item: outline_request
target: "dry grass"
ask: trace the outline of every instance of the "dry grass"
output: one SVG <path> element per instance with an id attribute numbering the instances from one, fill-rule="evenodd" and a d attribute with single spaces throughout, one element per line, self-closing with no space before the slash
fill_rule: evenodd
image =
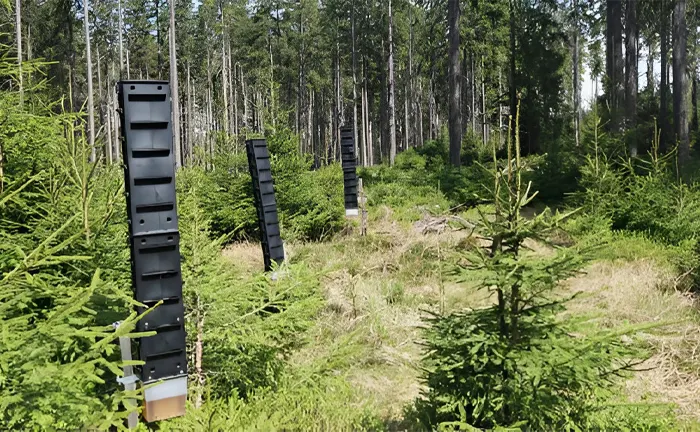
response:
<path id="1" fill-rule="evenodd" d="M 628 262 L 599 262 L 590 266 L 583 275 L 568 282 L 570 291 L 588 294 L 573 302 L 569 309 L 572 313 L 601 313 L 604 325 L 615 327 L 627 324 L 659 323 L 670 322 L 660 330 L 642 335 L 644 341 L 651 345 L 653 354 L 639 369 L 650 369 L 637 373 L 625 384 L 631 401 L 651 400 L 676 404 L 679 416 L 683 419 L 700 420 L 700 329 L 697 299 L 691 295 L 674 290 L 675 280 L 673 273 L 661 267 L 649 258 Z"/>
<path id="2" fill-rule="evenodd" d="M 412 226 L 394 222 L 390 209 L 386 208 L 372 223 L 367 237 L 339 237 L 332 243 L 298 245 L 297 251 L 304 256 L 304 261 L 324 270 L 323 286 L 327 301 L 326 306 L 310 335 L 310 343 L 291 359 L 292 363 L 307 364 L 334 356 L 334 343 L 341 340 L 355 348 L 349 348 L 351 360 L 340 366 L 336 372 L 344 374 L 365 401 L 371 401 L 377 408 L 379 413 L 389 422 L 402 420 L 404 408 L 419 396 L 421 388 L 418 365 L 422 352 L 420 345 L 420 329 L 426 309 L 436 310 L 442 292 L 448 302 L 462 298 L 468 290 L 462 286 L 447 284 L 443 292 L 440 288 L 441 284 L 438 258 L 454 248 L 468 233 L 446 227 L 438 232 L 423 234 Z"/>
<path id="3" fill-rule="evenodd" d="M 357 390 L 357 399 L 346 403 L 369 403 L 389 422 L 400 422 L 405 407 L 420 395 L 421 387 L 417 366 L 422 354 L 420 328 L 425 310 L 436 310 L 443 301 L 448 311 L 485 304 L 492 300 L 469 285 L 449 282 L 443 277 L 438 263 L 448 260 L 448 253 L 459 245 L 477 240 L 467 239 L 469 231 L 456 231 L 426 215 L 418 225 L 400 224 L 393 219 L 391 210 L 387 206 L 371 221 L 369 236 L 362 238 L 352 234 L 337 237 L 333 242 L 285 245 L 288 259 L 301 260 L 323 273 L 322 282 L 327 304 L 308 335 L 308 343 L 289 360 L 296 365 L 320 365 L 335 374 L 344 375 Z M 632 324 L 675 321 L 661 331 L 643 335 L 644 341 L 651 345 L 653 354 L 642 367 L 651 369 L 636 374 L 626 382 L 625 389 L 631 401 L 653 401 L 676 404 L 679 417 L 695 421 L 700 420 L 700 339 L 700 321 L 697 302 L 692 296 L 675 291 L 675 274 L 651 259 L 639 259 L 631 261 L 601 261 L 589 266 L 584 274 L 565 282 L 566 290 L 585 294 L 570 304 L 570 312 L 583 314 L 600 313 L 603 324 L 611 328 Z M 244 243 L 228 246 L 223 254 L 237 265 L 257 272 L 262 269 L 262 255 L 258 243 Z M 534 243 L 527 243 L 531 253 L 547 255 L 553 253 L 553 249 Z M 437 230 L 426 230 L 424 226 L 439 226 Z"/>
<path id="4" fill-rule="evenodd" d="M 222 252 L 224 257 L 243 269 L 248 270 L 261 271 L 264 266 L 262 250 L 259 243 L 247 242 L 240 242 L 227 245 Z"/>

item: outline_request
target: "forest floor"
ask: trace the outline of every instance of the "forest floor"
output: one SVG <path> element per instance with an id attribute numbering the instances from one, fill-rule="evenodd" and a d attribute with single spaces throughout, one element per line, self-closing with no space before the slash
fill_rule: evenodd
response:
<path id="1" fill-rule="evenodd" d="M 423 351 L 420 343 L 422 322 L 429 312 L 450 311 L 483 305 L 492 300 L 468 282 L 454 283 L 448 272 L 455 248 L 466 242 L 474 242 L 469 229 L 458 230 L 444 218 L 425 215 L 418 221 L 399 221 L 387 206 L 373 210 L 367 236 L 361 237 L 354 232 L 339 236 L 331 242 L 286 244 L 286 251 L 289 262 L 304 262 L 322 274 L 322 287 L 325 294 L 325 306 L 306 336 L 306 344 L 289 358 L 290 368 L 301 368 L 321 361 L 347 381 L 354 391 L 350 402 L 344 392 L 336 401 L 328 401 L 340 410 L 353 407 L 369 410 L 390 430 L 403 430 L 407 410 L 421 393 L 419 362 Z M 620 328 L 632 324 L 669 322 L 660 329 L 645 332 L 634 337 L 649 348 L 650 356 L 622 386 L 620 396 L 630 402 L 673 404 L 680 420 L 688 426 L 683 430 L 700 430 L 700 301 L 682 288 L 682 276 L 675 273 L 667 258 L 669 252 L 645 239 L 620 236 L 607 246 L 599 258 L 588 265 L 581 274 L 562 284 L 562 293 L 581 293 L 568 307 L 569 314 L 596 315 L 607 327 Z M 254 271 L 262 267 L 262 255 L 258 243 L 239 243 L 227 247 L 223 253 L 234 265 Z M 536 253 L 550 253 L 546 247 L 531 245 Z"/>

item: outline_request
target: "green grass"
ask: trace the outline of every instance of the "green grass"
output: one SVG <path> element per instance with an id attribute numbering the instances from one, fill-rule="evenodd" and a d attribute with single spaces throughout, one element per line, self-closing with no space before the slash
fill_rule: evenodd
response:
<path id="1" fill-rule="evenodd" d="M 472 288 L 479 275 L 471 274 L 456 282 L 449 269 L 460 257 L 454 252 L 460 245 L 471 244 L 466 232 L 421 235 L 414 227 L 415 222 L 432 213 L 425 209 L 436 204 L 444 215 L 444 198 L 437 195 L 414 200 L 408 196 L 394 207 L 372 207 L 369 235 L 341 234 L 326 242 L 288 243 L 287 248 L 289 261 L 319 276 L 324 303 L 305 328 L 297 347 L 286 359 L 283 373 L 273 387 L 256 389 L 245 398 L 210 399 L 199 409 L 190 406 L 185 417 L 161 424 L 163 430 L 417 430 L 410 414 L 414 402 L 420 395 L 419 364 L 422 354 L 420 328 L 425 310 L 438 311 L 443 304 L 446 311 L 480 306 L 492 300 Z M 676 291 L 672 282 L 679 274 L 684 257 L 692 258 L 690 248 L 683 245 L 672 247 L 653 241 L 641 234 L 630 234 L 600 229 L 587 218 L 573 219 L 567 226 L 577 244 L 583 246 L 603 242 L 588 273 L 575 280 L 589 291 L 570 311 L 582 314 L 599 313 L 608 327 L 670 318 L 677 314 L 686 319 L 684 327 L 673 327 L 672 336 L 689 329 L 700 329 L 700 321 L 685 297 Z M 700 372 L 692 358 L 693 342 L 673 344 L 655 335 L 644 341 L 651 352 L 667 360 L 663 366 L 697 378 Z M 671 389 L 640 373 L 620 390 L 619 402 L 674 402 Z M 653 411 L 660 423 L 670 425 L 659 430 L 700 430 L 700 425 L 685 404 L 672 413 L 665 409 Z M 259 245 L 252 243 L 227 252 L 228 261 L 244 274 L 259 264 L 253 256 L 260 255 Z M 474 221 L 479 216 L 476 207 L 460 211 L 461 218 Z M 620 421 L 633 422 L 633 415 Z"/>

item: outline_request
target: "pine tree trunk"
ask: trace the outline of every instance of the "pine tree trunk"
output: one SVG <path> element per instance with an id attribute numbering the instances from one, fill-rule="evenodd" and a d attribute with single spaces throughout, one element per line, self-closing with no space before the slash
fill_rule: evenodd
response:
<path id="1" fill-rule="evenodd" d="M 123 24 L 121 0 L 118 0 L 118 34 L 119 54 L 119 58 L 120 62 L 119 64 L 120 78 L 122 78 L 124 74 L 125 63 L 124 59 L 123 38 Z"/>
<path id="2" fill-rule="evenodd" d="M 234 125 L 234 130 L 237 137 L 240 133 L 239 125 L 238 110 L 238 86 L 235 81 L 232 81 L 232 85 L 234 89 L 233 115 Z M 237 71 L 236 64 L 234 64 L 232 69 L 233 75 L 237 77 Z M 238 143 L 238 138 L 237 141 Z"/>
<path id="3" fill-rule="evenodd" d="M 573 53 L 572 57 L 573 69 L 573 90 L 574 120 L 574 127 L 575 143 L 576 147 L 580 146 L 580 127 L 581 105 L 580 72 L 579 45 L 580 33 L 578 13 L 578 0 L 574 0 L 573 4 L 575 21 L 574 23 L 573 36 Z"/>
<path id="4" fill-rule="evenodd" d="M 437 129 L 435 120 L 436 116 L 435 88 L 434 69 L 431 73 L 429 93 L 429 133 L 428 140 L 435 140 L 437 137 Z"/>
<path id="5" fill-rule="evenodd" d="M 486 78 L 485 74 L 484 63 L 484 57 L 482 54 L 481 63 L 481 76 L 482 80 L 481 85 L 482 107 L 482 126 L 483 144 L 486 144 L 488 141 L 488 133 L 487 110 L 487 103 L 485 85 Z"/>
<path id="6" fill-rule="evenodd" d="M 606 62 L 607 79 L 608 84 L 607 95 L 610 108 L 610 127 L 612 131 L 619 131 L 622 125 L 620 120 L 621 108 L 624 97 L 624 87 L 623 83 L 624 75 L 624 64 L 622 44 L 622 0 L 607 0 L 606 37 L 607 35 L 606 46 L 607 57 Z"/>
<path id="7" fill-rule="evenodd" d="M 449 136 L 449 147 L 450 163 L 456 167 L 460 166 L 461 162 L 462 118 L 460 98 L 460 83 L 461 77 L 459 56 L 460 40 L 460 7 L 459 0 L 448 0 L 448 29 L 449 49 L 448 54 L 449 116 L 448 124 Z"/>
<path id="8" fill-rule="evenodd" d="M 395 94 L 394 67 L 393 40 L 393 22 L 392 5 L 391 0 L 388 0 L 388 7 L 389 20 L 388 43 L 389 52 L 388 65 L 388 70 L 389 74 L 388 78 L 389 108 L 389 160 L 390 166 L 393 166 L 395 161 L 397 151 L 396 134 Z"/>
<path id="9" fill-rule="evenodd" d="M 376 142 L 374 132 L 375 131 L 374 127 L 375 123 L 372 114 L 374 111 L 374 106 L 375 96 L 373 92 L 371 92 L 372 88 L 368 84 L 367 68 L 368 68 L 367 62 L 365 59 L 365 76 L 366 108 L 367 130 L 367 137 L 368 165 L 373 166 L 377 160 L 375 151 L 377 148 Z M 381 148 L 379 148 L 380 152 Z"/>
<path id="10" fill-rule="evenodd" d="M 269 43 L 268 43 L 270 66 L 270 93 L 270 105 L 269 103 L 270 108 L 271 122 L 274 128 L 276 121 L 275 109 L 274 78 L 274 66 L 272 46 L 272 38 L 271 35 L 268 39 Z M 264 112 L 263 98 L 261 94 L 260 100 L 261 106 L 260 104 L 259 110 L 261 114 Z M 261 127 L 260 132 L 264 131 L 264 126 L 261 121 Z"/>
<path id="11" fill-rule="evenodd" d="M 389 157 L 389 142 L 388 137 L 389 133 L 388 112 L 389 114 L 388 103 L 388 92 L 387 65 L 384 64 L 384 60 L 388 58 L 386 48 L 386 41 L 382 38 L 381 51 L 381 61 L 379 65 L 380 79 L 379 85 L 380 89 L 379 113 L 380 159 L 380 163 L 386 163 Z"/>
<path id="12" fill-rule="evenodd" d="M 422 80 L 419 77 L 418 88 L 418 93 L 421 98 L 421 100 L 417 102 L 418 118 L 418 129 L 417 136 L 419 141 L 417 145 L 423 148 L 425 136 L 424 138 L 423 119 L 423 100 L 422 102 L 423 92 Z"/>
<path id="13" fill-rule="evenodd" d="M 648 43 L 647 69 L 646 74 L 647 88 L 653 98 L 655 94 L 655 86 L 654 69 L 653 71 L 655 56 L 653 41 L 649 40 Z"/>
<path id="14" fill-rule="evenodd" d="M 240 74 L 241 90 L 243 97 L 243 114 L 242 125 L 245 130 L 249 125 L 249 113 L 248 109 L 249 101 L 248 96 L 247 87 L 245 83 L 245 77 L 243 67 L 239 65 Z"/>
<path id="15" fill-rule="evenodd" d="M 105 152 L 106 154 L 108 163 L 113 163 L 114 152 L 112 147 L 113 143 L 112 132 L 112 127 L 111 104 L 112 97 L 109 84 L 110 80 L 108 75 L 106 85 L 106 97 L 104 101 L 105 107 L 104 111 L 104 116 L 106 132 Z"/>
<path id="16" fill-rule="evenodd" d="M 130 59 L 128 45 L 125 51 L 126 67 L 126 75 L 128 80 L 130 80 L 131 79 L 130 74 Z"/>
<path id="17" fill-rule="evenodd" d="M 119 130 L 120 132 L 120 123 L 117 110 L 117 100 L 114 88 L 110 83 L 110 87 L 108 90 L 111 97 L 111 105 L 109 110 L 109 114 L 111 117 L 111 121 L 113 129 L 112 137 L 113 141 L 112 147 L 114 154 L 114 159 L 118 164 L 121 160 L 121 144 Z M 112 84 L 116 76 L 116 74 L 113 61 L 111 64 L 111 75 L 113 79 Z"/>
<path id="18" fill-rule="evenodd" d="M 404 137 L 403 151 L 410 149 L 409 129 L 410 131 L 409 110 L 409 104 L 410 92 L 409 90 L 410 84 L 406 83 L 404 87 L 404 128 L 403 132 L 404 134 L 403 139 Z"/>
<path id="19" fill-rule="evenodd" d="M 341 118 L 342 114 L 341 109 L 342 105 L 341 92 L 342 82 L 341 84 L 340 57 L 340 38 L 336 29 L 336 43 L 334 72 L 335 84 L 335 95 L 332 132 L 333 140 L 333 149 L 340 148 L 340 136 Z M 337 22 L 337 26 L 339 26 L 340 22 Z"/>
<path id="20" fill-rule="evenodd" d="M 676 142 L 678 143 L 678 161 L 680 166 L 685 166 L 689 160 L 689 143 L 688 114 L 687 93 L 688 89 L 687 68 L 687 32 L 688 32 L 686 20 L 686 0 L 676 0 L 673 15 L 673 100 L 675 135 Z"/>
<path id="21" fill-rule="evenodd" d="M 499 97 L 499 105 L 498 116 L 499 116 L 498 120 L 499 124 L 498 134 L 499 144 L 498 142 L 499 150 L 503 144 L 503 106 Z M 502 94 L 502 72 L 499 68 L 498 84 L 499 88 L 499 95 Z"/>
<path id="22" fill-rule="evenodd" d="M 363 166 L 372 166 L 371 153 L 371 142 L 369 123 L 368 95 L 367 86 L 367 71 L 365 59 L 363 57 L 363 77 L 362 100 L 362 130 L 363 160 Z"/>
<path id="23" fill-rule="evenodd" d="M 516 142 L 516 136 L 519 132 L 516 127 L 516 118 L 517 102 L 516 85 L 515 81 L 516 77 L 516 62 L 515 58 L 516 54 L 516 42 L 515 33 L 516 29 L 515 12 L 515 0 L 509 0 L 509 44 L 510 42 L 509 64 L 509 125 L 508 123 L 510 138 L 512 143 Z"/>
<path id="24" fill-rule="evenodd" d="M 111 166 L 113 156 L 111 150 L 111 134 L 109 126 L 108 118 L 105 106 L 106 104 L 106 99 L 103 92 L 100 57 L 99 44 L 96 44 L 97 69 L 98 85 L 98 91 L 99 99 L 98 103 L 99 109 L 99 114 L 101 121 L 101 131 L 103 127 L 107 137 L 104 141 L 105 162 Z"/>
<path id="25" fill-rule="evenodd" d="M 183 160 L 183 165 L 192 164 L 194 139 L 193 133 L 194 129 L 193 125 L 194 117 L 193 113 L 194 105 L 191 78 L 191 72 L 190 63 L 188 60 L 187 65 L 187 129 L 185 149 Z"/>
<path id="26" fill-rule="evenodd" d="M 89 143 L 91 151 L 90 156 L 91 162 L 96 162 L 95 135 L 94 109 L 93 90 L 93 76 L 90 35 L 89 22 L 89 4 L 88 0 L 83 0 L 83 16 L 85 36 L 86 52 L 88 97 L 87 105 L 88 111 L 88 131 Z"/>
<path id="27" fill-rule="evenodd" d="M 691 116 L 691 121 L 690 130 L 696 137 L 697 135 L 699 126 L 698 109 L 698 79 L 697 70 L 693 70 L 691 92 L 692 109 Z"/>
<path id="28" fill-rule="evenodd" d="M 626 75 L 625 96 L 625 122 L 626 130 L 630 132 L 628 135 L 628 149 L 631 157 L 637 157 L 638 145 L 636 137 L 637 115 L 638 70 L 637 45 L 638 41 L 637 16 L 637 8 L 638 4 L 637 0 L 626 0 L 626 24 L 625 29 L 626 35 L 626 66 L 625 71 Z"/>
<path id="29" fill-rule="evenodd" d="M 668 23 L 669 19 L 668 0 L 661 0 L 660 48 L 660 64 L 661 68 L 660 91 L 660 106 L 659 110 L 660 124 L 660 148 L 662 152 L 666 152 L 669 147 L 669 142 L 670 126 L 668 120 L 668 53 L 669 49 L 668 34 Z"/>
<path id="30" fill-rule="evenodd" d="M 229 113 L 228 90 L 227 63 L 226 54 L 225 35 L 222 35 L 222 86 L 223 108 L 222 112 L 223 116 L 223 125 L 224 133 L 227 138 L 230 132 L 229 129 Z M 224 21 L 222 12 L 222 22 Z"/>
<path id="31" fill-rule="evenodd" d="M 470 89 L 469 94 L 471 97 L 471 108 L 470 112 L 471 120 L 472 126 L 471 124 L 472 133 L 476 135 L 477 127 L 477 118 L 478 116 L 477 103 L 476 70 L 474 56 L 473 52 L 469 55 L 470 63 L 470 78 L 469 83 Z"/>
<path id="32" fill-rule="evenodd" d="M 28 61 L 31 61 L 33 58 L 32 43 L 32 38 L 31 40 L 32 31 L 31 33 L 32 26 L 30 22 L 27 26 L 26 45 L 26 57 Z"/>
<path id="33" fill-rule="evenodd" d="M 209 158 L 205 165 L 208 168 L 210 168 L 210 162 L 213 157 L 213 118 L 212 85 L 211 64 L 210 53 L 207 49 L 207 88 L 206 99 L 207 103 L 206 112 L 206 124 L 204 132 L 205 134 L 205 153 L 208 153 Z"/>
<path id="34" fill-rule="evenodd" d="M 159 17 L 160 13 L 160 7 L 159 0 L 154 0 L 155 14 L 155 20 L 156 42 L 157 56 L 156 75 L 157 79 L 162 79 L 161 71 L 163 62 L 162 53 L 162 45 L 160 31 L 160 21 Z M 171 2 L 174 0 L 168 0 Z M 148 71 L 147 74 L 148 77 Z"/>
<path id="35" fill-rule="evenodd" d="M 20 106 L 23 106 L 24 94 L 23 81 L 22 58 L 23 54 L 22 49 L 22 34 L 21 27 L 22 29 L 21 12 L 21 0 L 15 0 L 15 29 L 16 33 L 17 53 L 18 75 L 18 82 L 20 101 Z"/>
<path id="36" fill-rule="evenodd" d="M 230 40 L 227 36 L 227 48 L 228 52 L 227 59 L 227 74 L 228 80 L 229 102 L 230 102 L 229 107 L 228 113 L 229 119 L 229 129 L 233 135 L 237 135 L 235 115 L 235 107 L 236 99 L 234 95 L 235 91 L 233 65 L 231 51 L 231 45 Z"/>
<path id="37" fill-rule="evenodd" d="M 412 17 L 413 6 L 409 4 L 409 24 L 408 69 L 408 83 L 406 89 L 406 97 L 407 101 L 405 121 L 406 125 L 405 135 L 406 133 L 406 149 L 416 145 L 415 135 L 417 130 L 413 129 L 415 125 L 411 123 L 411 118 L 415 118 L 417 101 L 414 98 L 413 56 L 413 39 L 414 35 L 413 30 L 413 15 Z"/>
<path id="38" fill-rule="evenodd" d="M 313 118 L 314 102 L 314 91 L 312 87 L 309 92 L 309 99 L 307 115 L 307 132 L 309 139 L 309 150 L 313 156 L 315 153 L 315 135 Z"/>
<path id="39" fill-rule="evenodd" d="M 202 132 L 196 133 L 195 129 L 199 131 L 203 129 L 202 125 L 203 115 L 202 110 L 197 110 L 197 89 L 193 80 L 191 84 L 192 98 L 192 119 L 193 123 L 191 128 L 192 132 L 192 137 L 189 151 L 190 163 L 193 165 L 200 163 L 196 158 L 195 148 L 201 145 L 201 141 L 199 138 Z"/>
<path id="40" fill-rule="evenodd" d="M 358 96 L 357 95 L 357 56 L 355 40 L 355 1 L 353 0 L 351 6 L 351 29 L 352 63 L 353 94 L 353 135 L 355 146 L 355 155 L 360 155 L 359 148 L 360 143 L 358 139 L 358 124 L 357 101 Z M 366 153 L 363 145 L 361 160 L 362 165 L 364 166 L 366 162 Z"/>
<path id="41" fill-rule="evenodd" d="M 170 0 L 169 11 L 170 18 L 169 39 L 170 69 L 170 81 L 173 117 L 172 119 L 173 141 L 173 145 L 175 160 L 176 169 L 182 166 L 182 161 L 180 137 L 179 94 L 179 89 L 177 65 L 175 19 L 175 0 Z"/>
<path id="42" fill-rule="evenodd" d="M 306 133 L 307 129 L 305 125 L 305 120 L 303 117 L 305 112 L 305 108 L 303 105 L 305 102 L 305 83 L 304 56 L 305 52 L 304 25 L 304 12 L 303 5 L 300 1 L 299 6 L 299 36 L 300 42 L 298 66 L 298 86 L 296 98 L 296 132 L 300 135 L 299 148 L 299 152 L 303 154 L 306 142 Z"/>

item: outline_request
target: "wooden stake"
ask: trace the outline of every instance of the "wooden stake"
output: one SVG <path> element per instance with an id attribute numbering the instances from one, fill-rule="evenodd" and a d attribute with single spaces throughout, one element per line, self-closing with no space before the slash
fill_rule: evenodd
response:
<path id="1" fill-rule="evenodd" d="M 362 178 L 358 178 L 358 199 L 360 210 L 361 223 L 360 232 L 360 236 L 366 236 L 367 232 L 367 215 L 368 213 L 366 207 L 366 198 L 364 194 Z"/>
<path id="2" fill-rule="evenodd" d="M 124 377 L 120 381 L 125 387 L 125 391 L 132 391 L 136 390 L 136 385 L 137 379 L 133 372 L 133 366 L 129 365 L 125 365 L 123 368 Z M 132 361 L 131 342 L 129 337 L 124 336 L 119 338 L 122 362 Z M 134 410 L 127 416 L 127 429 L 135 429 L 138 424 L 138 410 Z M 136 408 L 137 405 L 135 399 L 129 399 L 125 401 L 125 405 L 128 405 L 127 408 Z M 118 322 L 113 325 L 115 329 L 119 327 L 120 323 Z"/>

